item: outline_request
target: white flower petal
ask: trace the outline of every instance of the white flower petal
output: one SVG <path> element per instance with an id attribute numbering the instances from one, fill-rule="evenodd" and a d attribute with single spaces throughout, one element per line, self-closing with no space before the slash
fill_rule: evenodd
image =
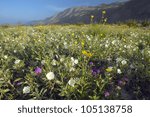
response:
<path id="1" fill-rule="evenodd" d="M 117 69 L 117 73 L 120 74 L 122 73 L 120 69 Z"/>
<path id="2" fill-rule="evenodd" d="M 117 58 L 116 61 L 117 63 L 123 60 L 121 59 L 123 58 Z"/>
<path id="3" fill-rule="evenodd" d="M 63 62 L 64 60 L 64 58 L 60 58 L 60 62 Z"/>
<path id="4" fill-rule="evenodd" d="M 52 61 L 52 65 L 55 66 L 56 66 L 57 61 L 53 59 Z"/>
<path id="5" fill-rule="evenodd" d="M 127 64 L 127 61 L 126 60 L 122 60 L 121 64 L 122 62 L 122 66 L 123 65 Z"/>
<path id="6" fill-rule="evenodd" d="M 78 60 L 76 58 L 74 61 L 75 64 L 78 64 Z"/>
<path id="7" fill-rule="evenodd" d="M 18 64 L 19 64 L 21 60 L 17 60 L 13 63 Z"/>
<path id="8" fill-rule="evenodd" d="M 75 71 L 75 68 L 71 67 L 70 70 L 70 72 Z"/>
<path id="9" fill-rule="evenodd" d="M 42 60 L 41 63 L 43 66 L 45 64 L 45 60 Z"/>
<path id="10" fill-rule="evenodd" d="M 6 55 L 3 57 L 6 59 L 9 57 Z"/>
<path id="11" fill-rule="evenodd" d="M 55 74 L 53 72 L 49 72 L 49 74 L 48 72 L 46 76 L 48 80 L 51 80 L 55 78 Z"/>
<path id="12" fill-rule="evenodd" d="M 68 82 L 69 85 L 73 87 L 74 87 L 74 86 L 76 82 L 72 77 Z"/>
<path id="13" fill-rule="evenodd" d="M 23 94 L 27 94 L 30 93 L 30 86 L 27 86 L 23 88 Z"/>

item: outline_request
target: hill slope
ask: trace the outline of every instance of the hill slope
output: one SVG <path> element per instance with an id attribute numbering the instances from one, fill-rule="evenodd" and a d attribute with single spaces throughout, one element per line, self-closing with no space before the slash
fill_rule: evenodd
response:
<path id="1" fill-rule="evenodd" d="M 102 14 L 101 13 L 102 10 L 106 10 L 107 12 L 106 17 L 108 18 L 108 22 L 111 23 L 117 22 L 120 21 L 125 21 L 130 19 L 143 20 L 149 20 L 150 18 L 150 0 L 131 0 L 127 2 L 118 2 L 110 4 L 103 4 L 99 6 L 87 7 L 80 7 L 70 8 L 63 11 L 54 16 L 51 17 L 44 20 L 38 21 L 34 21 L 30 24 L 66 24 L 85 23 L 90 23 L 90 16 L 93 15 L 95 16 L 94 22 L 99 22 L 101 19 Z"/>

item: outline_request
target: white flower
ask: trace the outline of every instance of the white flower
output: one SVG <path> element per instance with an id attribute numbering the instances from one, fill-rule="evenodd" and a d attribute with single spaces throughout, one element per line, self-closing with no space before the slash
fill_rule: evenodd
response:
<path id="1" fill-rule="evenodd" d="M 60 58 L 60 62 L 63 62 L 64 60 L 64 58 Z"/>
<path id="2" fill-rule="evenodd" d="M 66 50 L 68 48 L 67 43 L 68 42 L 64 42 L 64 46 Z"/>
<path id="3" fill-rule="evenodd" d="M 59 47 L 57 44 L 56 48 L 58 49 Z"/>
<path id="4" fill-rule="evenodd" d="M 131 45 L 128 45 L 127 48 L 130 49 L 131 47 Z"/>
<path id="5" fill-rule="evenodd" d="M 74 61 L 75 64 L 78 64 L 78 60 L 76 58 Z"/>
<path id="6" fill-rule="evenodd" d="M 123 72 L 119 69 L 117 69 L 117 73 L 120 74 Z"/>
<path id="7" fill-rule="evenodd" d="M 72 77 L 68 82 L 69 85 L 73 87 L 74 87 L 75 83 L 76 83 L 76 79 L 75 81 Z"/>
<path id="8" fill-rule="evenodd" d="M 125 53 L 127 51 L 124 50 L 121 52 Z"/>
<path id="9" fill-rule="evenodd" d="M 6 55 L 3 57 L 6 59 L 9 57 Z"/>
<path id="10" fill-rule="evenodd" d="M 132 63 L 130 66 L 131 69 L 134 69 L 135 68 Z"/>
<path id="11" fill-rule="evenodd" d="M 15 53 L 18 51 L 14 50 L 14 54 Z"/>
<path id="12" fill-rule="evenodd" d="M 127 61 L 126 60 L 122 60 L 121 64 L 122 62 L 122 66 L 123 65 L 127 64 Z"/>
<path id="13" fill-rule="evenodd" d="M 54 59 L 52 61 L 52 65 L 55 66 L 56 66 L 57 61 Z"/>
<path id="14" fill-rule="evenodd" d="M 70 70 L 70 72 L 75 71 L 75 68 L 71 67 Z"/>
<path id="15" fill-rule="evenodd" d="M 67 42 L 64 42 L 64 45 L 67 45 Z"/>
<path id="16" fill-rule="evenodd" d="M 45 64 L 45 60 L 42 60 L 41 63 L 43 66 Z"/>
<path id="17" fill-rule="evenodd" d="M 116 61 L 117 63 L 123 60 L 121 59 L 123 58 L 117 58 Z"/>
<path id="18" fill-rule="evenodd" d="M 48 80 L 51 80 L 55 78 L 55 74 L 53 72 L 49 72 L 49 74 L 48 72 L 46 76 Z"/>
<path id="19" fill-rule="evenodd" d="M 86 35 L 86 36 L 89 42 L 91 40 L 90 36 Z"/>
<path id="20" fill-rule="evenodd" d="M 109 61 L 113 60 L 109 57 L 109 58 L 106 59 Z"/>
<path id="21" fill-rule="evenodd" d="M 105 48 L 108 48 L 108 44 L 107 45 L 106 43 Z"/>
<path id="22" fill-rule="evenodd" d="M 73 58 L 74 57 L 71 57 L 72 65 L 73 66 L 76 64 L 78 64 L 78 60 Z"/>
<path id="23" fill-rule="evenodd" d="M 112 42 L 113 46 L 116 42 L 116 40 L 113 40 Z"/>
<path id="24" fill-rule="evenodd" d="M 116 89 L 121 90 L 121 87 L 119 86 L 117 86 Z"/>
<path id="25" fill-rule="evenodd" d="M 5 79 L 1 78 L 0 77 L 0 81 L 3 81 Z"/>
<path id="26" fill-rule="evenodd" d="M 71 60 L 74 61 L 74 59 L 75 58 L 71 57 Z"/>
<path id="27" fill-rule="evenodd" d="M 18 64 L 19 64 L 21 60 L 17 60 L 13 63 Z"/>
<path id="28" fill-rule="evenodd" d="M 25 49 L 25 46 L 22 46 L 23 49 Z"/>
<path id="29" fill-rule="evenodd" d="M 30 86 L 27 86 L 23 88 L 23 94 L 27 94 L 30 93 Z"/>
<path id="30" fill-rule="evenodd" d="M 134 48 L 133 51 L 136 51 L 138 49 Z"/>

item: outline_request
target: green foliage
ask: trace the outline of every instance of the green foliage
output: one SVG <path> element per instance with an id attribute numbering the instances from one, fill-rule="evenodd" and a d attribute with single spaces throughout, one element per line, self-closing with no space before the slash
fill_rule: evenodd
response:
<path id="1" fill-rule="evenodd" d="M 141 21 L 135 20 L 129 20 L 125 22 L 117 22 L 118 26 L 119 24 L 120 26 L 125 24 L 130 27 L 149 27 L 150 25 L 150 21 L 146 20 Z"/>
<path id="2" fill-rule="evenodd" d="M 150 99 L 150 49 L 150 31 L 139 28 L 129 28 L 123 25 L 119 26 L 113 25 L 98 25 L 95 24 L 91 25 L 67 25 L 61 26 L 57 25 L 41 26 L 43 25 L 33 26 L 1 27 L 0 31 L 0 99 L 72 99 L 113 99 Z"/>
<path id="3" fill-rule="evenodd" d="M 142 21 L 141 24 L 143 27 L 147 27 L 150 26 L 150 21 L 144 20 L 146 21 Z"/>
<path id="4" fill-rule="evenodd" d="M 139 25 L 138 26 L 139 23 L 135 20 L 129 20 L 125 22 L 127 23 L 126 24 L 130 27 L 138 27 Z"/>
<path id="5" fill-rule="evenodd" d="M 8 28 L 12 26 L 8 24 L 2 24 L 4 25 L 0 25 L 1 28 Z"/>

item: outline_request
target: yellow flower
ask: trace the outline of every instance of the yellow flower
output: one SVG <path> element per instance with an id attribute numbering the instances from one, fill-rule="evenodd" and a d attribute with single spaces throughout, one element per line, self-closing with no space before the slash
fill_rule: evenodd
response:
<path id="1" fill-rule="evenodd" d="M 75 45 L 79 44 L 77 43 L 79 42 L 75 41 Z"/>
<path id="2" fill-rule="evenodd" d="M 92 53 L 88 52 L 85 50 L 84 51 L 83 49 L 82 54 L 88 57 L 92 57 L 93 56 Z"/>
<path id="3" fill-rule="evenodd" d="M 101 32 L 100 36 L 102 37 L 103 35 Z"/>
<path id="4" fill-rule="evenodd" d="M 105 70 L 108 72 L 112 72 L 113 68 L 114 67 L 109 67 Z"/>
<path id="5" fill-rule="evenodd" d="M 94 17 L 94 15 L 91 15 L 91 19 L 95 18 Z"/>
<path id="6" fill-rule="evenodd" d="M 73 34 L 72 32 L 72 36 L 75 36 L 74 32 Z"/>
<path id="7" fill-rule="evenodd" d="M 103 9 L 102 14 L 106 14 L 106 11 L 104 10 Z"/>
<path id="8" fill-rule="evenodd" d="M 107 18 L 106 19 L 105 17 L 104 22 L 107 22 Z"/>
<path id="9" fill-rule="evenodd" d="M 82 41 L 81 43 L 83 47 L 85 45 L 86 44 Z"/>
<path id="10" fill-rule="evenodd" d="M 86 55 L 84 54 L 86 54 L 88 53 L 84 50 L 83 49 L 82 54 Z"/>

